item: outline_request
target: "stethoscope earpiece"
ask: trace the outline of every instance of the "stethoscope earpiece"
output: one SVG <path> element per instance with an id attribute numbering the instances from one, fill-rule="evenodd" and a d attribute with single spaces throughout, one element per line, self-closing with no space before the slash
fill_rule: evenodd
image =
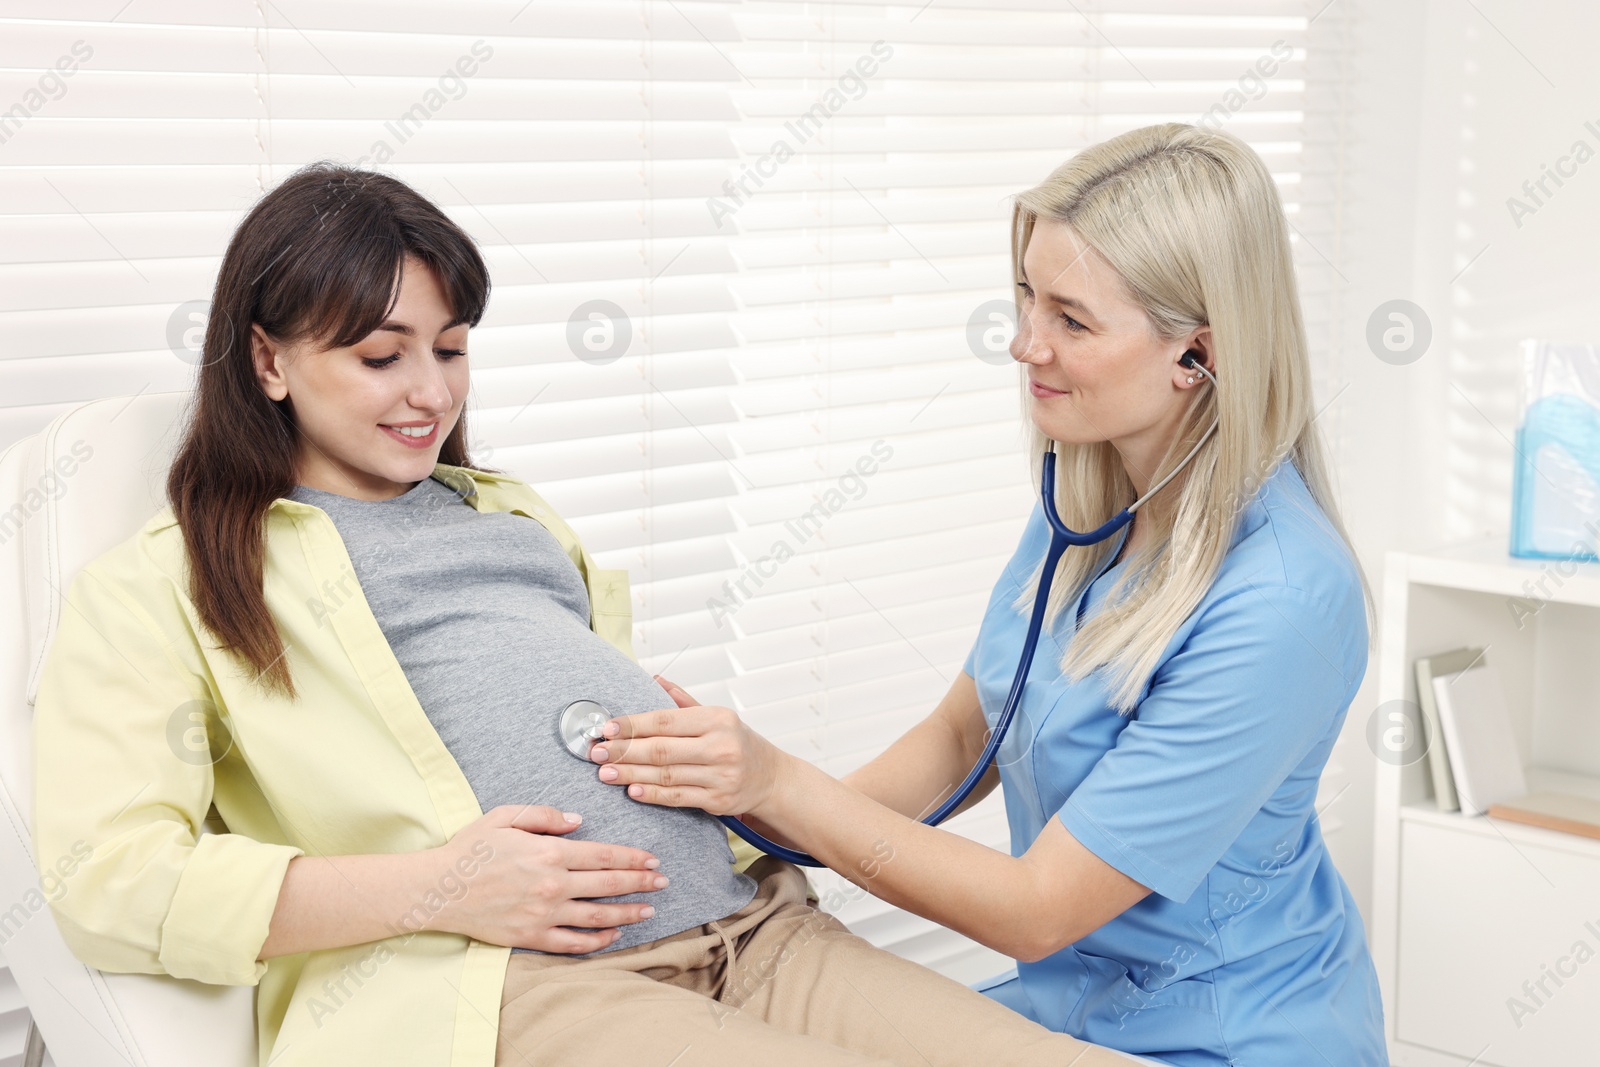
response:
<path id="1" fill-rule="evenodd" d="M 1196 370 L 1215 383 L 1215 377 L 1198 362 L 1204 355 L 1198 350 L 1190 347 L 1182 355 L 1178 361 L 1179 365 L 1191 370 Z M 1187 377 L 1188 384 L 1195 384 L 1196 378 L 1192 374 Z"/>

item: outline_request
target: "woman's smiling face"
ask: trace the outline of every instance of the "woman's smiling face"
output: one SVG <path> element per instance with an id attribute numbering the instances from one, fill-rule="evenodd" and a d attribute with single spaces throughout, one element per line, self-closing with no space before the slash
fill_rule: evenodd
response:
<path id="1" fill-rule="evenodd" d="M 1188 344 L 1161 339 L 1143 309 L 1130 298 L 1117 271 L 1064 222 L 1043 218 L 1036 221 L 1023 257 L 1022 303 L 1017 332 L 1009 351 L 1027 369 L 1030 418 L 1045 436 L 1059 442 L 1077 444 L 1110 441 L 1117 447 L 1136 485 L 1147 484 L 1189 398 L 1188 370 L 1175 362 L 1189 346 L 1208 352 L 1209 330 L 1201 328 Z"/>
<path id="2" fill-rule="evenodd" d="M 272 341 L 259 326 L 253 327 L 252 350 L 262 390 L 274 401 L 286 399 L 300 436 L 295 472 L 298 484 L 360 499 L 381 500 L 400 495 L 433 472 L 442 444 L 459 418 L 470 384 L 466 347 L 469 326 L 456 318 L 433 270 L 409 255 L 403 263 L 398 298 L 382 325 L 352 346 L 324 349 L 312 342 L 289 345 Z"/>

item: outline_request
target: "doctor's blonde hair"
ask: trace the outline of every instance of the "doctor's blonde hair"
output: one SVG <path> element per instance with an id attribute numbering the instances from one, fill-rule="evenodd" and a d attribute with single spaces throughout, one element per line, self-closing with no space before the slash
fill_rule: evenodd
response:
<path id="1" fill-rule="evenodd" d="M 1217 431 L 1182 472 L 1136 513 L 1136 522 L 1152 526 L 1149 543 L 1129 556 L 1125 571 L 1107 594 L 1104 607 L 1071 639 L 1059 663 L 1063 674 L 1076 683 L 1104 665 L 1111 703 L 1129 715 L 1173 635 L 1204 597 L 1222 564 L 1242 510 L 1281 459 L 1290 458 L 1357 569 L 1372 631 L 1372 595 L 1332 496 L 1313 404 L 1308 355 L 1286 220 L 1272 176 L 1258 155 L 1231 133 L 1171 122 L 1132 130 L 1079 152 L 1037 186 L 1014 197 L 1011 251 L 1014 280 L 1023 281 L 1023 254 L 1039 217 L 1064 222 L 1119 273 L 1128 297 L 1144 310 L 1157 336 L 1175 343 L 1195 328 L 1209 324 L 1217 383 L 1198 393 L 1148 483 L 1153 485 L 1174 468 L 1220 415 Z M 1115 446 L 1102 442 L 1057 445 L 1056 508 L 1073 529 L 1094 529 L 1137 498 Z M 1108 561 L 1118 542 L 1113 537 L 1095 548 L 1067 551 L 1059 562 L 1047 608 L 1046 631 Z M 1049 439 L 1027 420 L 1035 486 Z M 1038 582 L 1037 570 L 1014 605 L 1027 613 Z"/>

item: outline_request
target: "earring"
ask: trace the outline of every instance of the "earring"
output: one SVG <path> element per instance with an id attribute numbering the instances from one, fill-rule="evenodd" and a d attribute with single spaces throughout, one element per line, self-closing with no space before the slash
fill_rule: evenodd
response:
<path id="1" fill-rule="evenodd" d="M 1187 377 L 1187 383 L 1192 384 L 1196 381 L 1193 375 Z"/>

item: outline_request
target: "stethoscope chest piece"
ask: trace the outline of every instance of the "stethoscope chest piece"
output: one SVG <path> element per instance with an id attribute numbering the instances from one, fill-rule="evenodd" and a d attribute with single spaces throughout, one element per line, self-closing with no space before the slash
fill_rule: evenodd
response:
<path id="1" fill-rule="evenodd" d="M 576 757 L 587 761 L 592 743 L 603 738 L 601 727 L 613 717 L 602 704 L 592 700 L 581 699 L 571 703 L 564 708 L 559 719 L 558 732 L 563 745 Z"/>

